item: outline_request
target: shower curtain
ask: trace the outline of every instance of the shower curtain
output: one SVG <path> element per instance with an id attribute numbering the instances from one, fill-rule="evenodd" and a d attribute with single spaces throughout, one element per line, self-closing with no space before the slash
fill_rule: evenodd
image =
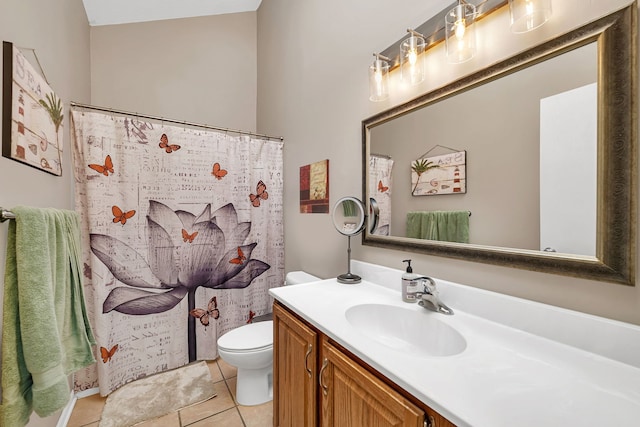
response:
<path id="1" fill-rule="evenodd" d="M 217 338 L 232 329 L 252 321 L 253 317 L 270 312 L 272 300 L 267 289 L 282 285 L 284 278 L 283 197 L 283 143 L 147 121 L 134 117 L 108 115 L 91 111 L 73 110 L 71 114 L 74 149 L 73 155 L 76 190 L 76 210 L 81 214 L 83 227 L 84 275 L 88 310 L 98 344 L 96 366 L 75 376 L 74 389 L 81 390 L 99 386 L 102 396 L 133 380 L 199 360 L 217 358 Z"/>
<path id="2" fill-rule="evenodd" d="M 377 230 L 372 234 L 390 236 L 391 212 L 392 174 L 394 161 L 389 157 L 371 154 L 369 160 L 369 185 L 368 194 L 377 200 L 379 211 L 379 218 Z"/>

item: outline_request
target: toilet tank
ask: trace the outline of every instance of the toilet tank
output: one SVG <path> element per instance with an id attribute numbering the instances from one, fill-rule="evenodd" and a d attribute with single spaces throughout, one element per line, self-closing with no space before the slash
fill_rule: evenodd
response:
<path id="1" fill-rule="evenodd" d="M 285 281 L 284 285 L 292 285 L 311 282 L 323 280 L 318 277 L 312 275 L 303 271 L 293 271 L 286 274 Z"/>

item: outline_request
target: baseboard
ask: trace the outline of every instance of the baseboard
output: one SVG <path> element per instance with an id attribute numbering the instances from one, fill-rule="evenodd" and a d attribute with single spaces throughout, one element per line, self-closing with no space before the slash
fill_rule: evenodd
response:
<path id="1" fill-rule="evenodd" d="M 73 392 L 71 392 L 70 399 L 66 406 L 64 407 L 58 420 L 57 427 L 66 427 L 71 415 L 77 399 Z"/>
<path id="2" fill-rule="evenodd" d="M 87 389 L 76 393 L 76 398 L 82 398 L 97 394 L 99 393 L 99 389 L 98 387 L 94 387 L 96 388 Z"/>
<path id="3" fill-rule="evenodd" d="M 57 423 L 56 427 L 66 427 L 68 423 L 74 408 L 77 399 L 100 393 L 98 387 L 90 389 L 84 390 L 74 394 L 75 393 L 71 392 L 70 400 L 67 404 L 63 409 Z"/>

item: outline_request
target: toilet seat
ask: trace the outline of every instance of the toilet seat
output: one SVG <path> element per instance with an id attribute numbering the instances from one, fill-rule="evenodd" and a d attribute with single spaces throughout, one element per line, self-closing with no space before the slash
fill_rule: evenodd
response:
<path id="1" fill-rule="evenodd" d="M 269 349 L 273 347 L 273 321 L 263 321 L 242 326 L 230 331 L 219 338 L 217 342 L 218 348 L 228 352 L 241 353 L 256 352 Z"/>

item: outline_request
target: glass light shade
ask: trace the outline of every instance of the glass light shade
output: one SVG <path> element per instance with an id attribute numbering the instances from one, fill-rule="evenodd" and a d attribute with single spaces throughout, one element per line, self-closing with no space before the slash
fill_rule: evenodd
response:
<path id="1" fill-rule="evenodd" d="M 509 0 L 511 24 L 511 30 L 515 33 L 521 33 L 530 31 L 544 24 L 552 16 L 552 4 L 551 0 Z"/>
<path id="2" fill-rule="evenodd" d="M 425 72 L 424 58 L 425 42 L 424 38 L 414 35 L 412 35 L 400 43 L 400 59 L 401 79 L 403 82 L 407 82 L 413 85 L 420 83 L 424 80 Z"/>
<path id="3" fill-rule="evenodd" d="M 369 79 L 370 101 L 381 101 L 389 97 L 388 82 L 389 64 L 384 60 L 377 58 L 369 68 Z"/>
<path id="4" fill-rule="evenodd" d="M 474 5 L 465 3 L 461 3 L 449 11 L 445 17 L 445 29 L 447 56 L 450 63 L 459 63 L 464 62 L 470 59 L 475 55 L 476 49 L 475 25 L 473 25 L 476 17 L 476 9 Z"/>

